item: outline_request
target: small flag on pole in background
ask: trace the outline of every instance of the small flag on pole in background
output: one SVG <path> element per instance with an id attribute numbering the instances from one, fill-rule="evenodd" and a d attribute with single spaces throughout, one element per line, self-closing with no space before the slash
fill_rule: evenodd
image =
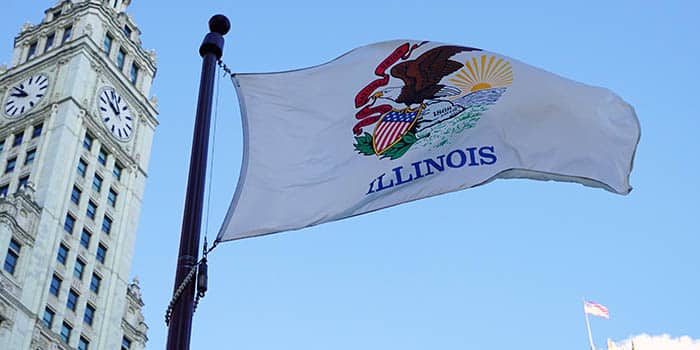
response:
<path id="1" fill-rule="evenodd" d="M 604 318 L 609 319 L 609 315 L 608 308 L 600 304 L 593 302 L 588 301 L 584 301 L 584 311 L 585 313 L 590 315 Z"/>

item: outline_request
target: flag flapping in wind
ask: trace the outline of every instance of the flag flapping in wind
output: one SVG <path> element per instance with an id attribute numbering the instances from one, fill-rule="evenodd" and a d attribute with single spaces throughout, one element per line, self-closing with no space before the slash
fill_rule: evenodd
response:
<path id="1" fill-rule="evenodd" d="M 260 74 L 235 74 L 233 78 L 241 106 L 244 134 L 244 158 L 236 192 L 217 239 L 224 241 L 296 229 L 357 215 L 405 202 L 480 185 L 497 178 L 522 178 L 575 182 L 626 195 L 631 189 L 628 179 L 640 133 L 638 122 L 632 107 L 608 90 L 575 82 L 496 53 L 468 47 L 421 41 L 389 41 L 358 48 L 326 64 L 294 71 Z"/>
<path id="2" fill-rule="evenodd" d="M 584 301 L 584 313 L 594 316 L 600 317 L 604 318 L 609 319 L 609 315 L 608 308 L 600 304 L 594 302 L 588 301 Z"/>

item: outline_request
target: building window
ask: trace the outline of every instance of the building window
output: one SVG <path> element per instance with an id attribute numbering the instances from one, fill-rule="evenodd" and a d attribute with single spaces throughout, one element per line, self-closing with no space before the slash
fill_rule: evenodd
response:
<path id="1" fill-rule="evenodd" d="M 69 292 L 66 304 L 67 308 L 73 311 L 76 311 L 79 295 L 77 292 L 71 289 Z"/>
<path id="2" fill-rule="evenodd" d="M 107 54 L 109 56 L 111 49 L 113 41 L 113 37 L 108 33 L 107 33 L 104 39 L 103 44 L 103 48 L 104 50 Z"/>
<path id="3" fill-rule="evenodd" d="M 75 223 L 75 218 L 70 214 L 66 214 L 66 216 L 64 224 L 64 229 L 67 233 L 72 234 Z"/>
<path id="4" fill-rule="evenodd" d="M 83 229 L 81 234 L 80 243 L 85 249 L 89 249 L 89 245 L 91 238 L 92 234 L 88 231 L 85 229 Z"/>
<path id="5" fill-rule="evenodd" d="M 124 65 L 126 53 L 123 49 L 120 48 L 117 55 L 117 65 L 120 70 L 124 69 Z"/>
<path id="6" fill-rule="evenodd" d="M 36 138 L 40 136 L 42 132 L 43 126 L 43 124 L 37 124 L 39 125 L 35 125 L 32 132 L 32 138 Z"/>
<path id="7" fill-rule="evenodd" d="M 98 161 L 101 165 L 106 166 L 107 156 L 107 154 L 101 147 L 98 154 Z"/>
<path id="8" fill-rule="evenodd" d="M 55 38 L 55 33 L 52 33 L 47 36 L 44 52 L 47 52 L 53 46 Z"/>
<path id="9" fill-rule="evenodd" d="M 7 161 L 5 173 L 10 173 L 14 171 L 16 164 L 16 157 L 13 157 Z"/>
<path id="10" fill-rule="evenodd" d="M 80 200 L 82 192 L 78 187 L 74 186 L 72 190 L 71 197 L 71 201 L 77 205 L 79 205 Z"/>
<path id="11" fill-rule="evenodd" d="M 25 159 L 24 165 L 31 165 L 33 162 L 35 158 L 36 154 L 36 149 L 32 149 L 32 150 L 27 151 Z"/>
<path id="12" fill-rule="evenodd" d="M 96 204 L 94 202 L 90 201 L 89 200 L 86 211 L 86 216 L 94 221 L 97 208 Z"/>
<path id="13" fill-rule="evenodd" d="M 127 25 L 124 25 L 123 31 L 126 37 L 129 38 L 131 37 L 132 32 L 131 28 Z"/>
<path id="14" fill-rule="evenodd" d="M 79 340 L 77 349 L 80 350 L 89 350 L 89 341 L 85 338 L 82 335 Z"/>
<path id="15" fill-rule="evenodd" d="M 70 338 L 72 331 L 72 327 L 68 324 L 65 322 L 63 322 L 60 334 L 60 337 L 63 342 L 67 344 L 69 343 Z"/>
<path id="16" fill-rule="evenodd" d="M 0 197 L 6 197 L 8 193 L 9 189 L 9 184 L 5 184 L 5 185 L 0 186 Z"/>
<path id="17" fill-rule="evenodd" d="M 105 215 L 103 219 L 101 231 L 109 235 L 111 232 L 112 223 L 113 223 L 112 219 Z"/>
<path id="18" fill-rule="evenodd" d="M 59 296 L 60 288 L 62 283 L 62 279 L 60 278 L 55 274 L 52 276 L 52 280 L 50 286 L 50 293 L 55 296 L 57 297 Z"/>
<path id="19" fill-rule="evenodd" d="M 56 11 L 53 14 L 53 18 L 54 20 L 60 16 L 61 16 L 62 12 L 60 9 Z"/>
<path id="20" fill-rule="evenodd" d="M 0 140 L 0 153 L 4 150 L 4 146 L 5 142 L 3 139 L 1 142 Z"/>
<path id="21" fill-rule="evenodd" d="M 93 272 L 90 284 L 90 290 L 96 294 L 100 293 L 99 292 L 100 287 L 102 279 L 102 278 L 97 275 L 94 273 Z"/>
<path id="22" fill-rule="evenodd" d="M 64 31 L 62 40 L 62 44 L 66 42 L 70 39 L 72 32 L 72 26 L 69 26 L 64 29 Z"/>
<path id="23" fill-rule="evenodd" d="M 132 84 L 136 84 L 138 78 L 139 68 L 137 64 L 133 63 L 132 63 L 130 71 L 130 80 Z"/>
<path id="24" fill-rule="evenodd" d="M 98 248 L 96 254 L 96 260 L 103 264 L 104 264 L 106 257 L 107 247 L 100 243 L 98 246 Z"/>
<path id="25" fill-rule="evenodd" d="M 93 145 L 94 137 L 88 133 L 86 133 L 84 137 L 83 144 L 83 148 L 84 148 L 89 151 L 91 151 L 92 145 Z"/>
<path id="26" fill-rule="evenodd" d="M 83 321 L 89 325 L 93 324 L 94 315 L 96 310 L 92 305 L 88 304 L 87 304 L 85 309 Z"/>
<path id="27" fill-rule="evenodd" d="M 21 249 L 21 245 L 15 240 L 11 239 L 8 249 L 4 264 L 4 270 L 13 275 L 14 275 L 19 258 L 20 253 Z"/>
<path id="28" fill-rule="evenodd" d="M 118 194 L 115 190 L 110 188 L 109 193 L 107 199 L 108 204 L 113 207 L 115 207 Z"/>
<path id="29" fill-rule="evenodd" d="M 27 56 L 27 60 L 31 59 L 36 53 L 37 47 L 37 42 L 35 41 L 30 44 L 29 49 Z"/>
<path id="30" fill-rule="evenodd" d="M 26 175 L 19 179 L 18 185 L 18 189 L 23 189 L 27 187 L 28 185 L 29 179 L 29 175 Z"/>
<path id="31" fill-rule="evenodd" d="M 114 178 L 119 181 L 121 178 L 121 176 L 123 168 L 119 163 L 115 162 L 113 171 L 112 173 Z"/>
<path id="32" fill-rule="evenodd" d="M 23 132 L 19 132 L 21 133 L 15 134 L 15 135 L 13 143 L 13 147 L 15 147 L 21 145 L 22 141 L 23 141 L 23 137 L 24 133 Z"/>
<path id="33" fill-rule="evenodd" d="M 94 179 L 93 177 L 92 187 L 94 191 L 99 192 L 101 191 L 103 180 L 99 175 L 95 174 Z"/>
<path id="34" fill-rule="evenodd" d="M 69 248 L 67 247 L 62 243 L 61 243 L 58 250 L 57 257 L 57 261 L 63 265 L 65 265 L 67 260 L 67 257 L 69 252 Z"/>
<path id="35" fill-rule="evenodd" d="M 74 268 L 74 277 L 78 278 L 78 279 L 82 280 L 83 274 L 85 269 L 86 263 L 82 261 L 79 257 L 76 261 Z"/>
<path id="36" fill-rule="evenodd" d="M 77 171 L 80 176 L 84 178 L 86 174 L 87 164 L 83 159 L 80 159 L 77 167 Z"/>
<path id="37" fill-rule="evenodd" d="M 42 320 L 44 325 L 48 328 L 50 329 L 52 326 L 53 320 L 55 315 L 54 311 L 47 307 L 46 306 L 45 311 Z"/>
<path id="38" fill-rule="evenodd" d="M 127 350 L 131 349 L 131 345 L 132 341 L 125 336 L 123 336 L 121 349 L 123 350 Z"/>

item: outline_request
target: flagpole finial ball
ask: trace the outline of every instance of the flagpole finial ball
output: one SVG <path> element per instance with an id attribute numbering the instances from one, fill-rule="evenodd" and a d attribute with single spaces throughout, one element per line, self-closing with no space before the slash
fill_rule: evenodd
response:
<path id="1" fill-rule="evenodd" d="M 229 32 L 230 28 L 230 23 L 229 19 L 225 16 L 220 14 L 218 14 L 211 17 L 209 21 L 209 28 L 211 32 L 215 32 L 224 35 Z"/>

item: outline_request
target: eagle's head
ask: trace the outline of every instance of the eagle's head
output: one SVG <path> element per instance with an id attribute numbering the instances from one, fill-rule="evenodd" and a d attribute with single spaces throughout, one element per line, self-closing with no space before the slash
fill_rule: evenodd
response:
<path id="1" fill-rule="evenodd" d="M 372 95 L 373 97 L 378 98 L 388 99 L 394 101 L 397 99 L 401 92 L 402 87 L 388 87 L 384 89 L 379 91 Z"/>

